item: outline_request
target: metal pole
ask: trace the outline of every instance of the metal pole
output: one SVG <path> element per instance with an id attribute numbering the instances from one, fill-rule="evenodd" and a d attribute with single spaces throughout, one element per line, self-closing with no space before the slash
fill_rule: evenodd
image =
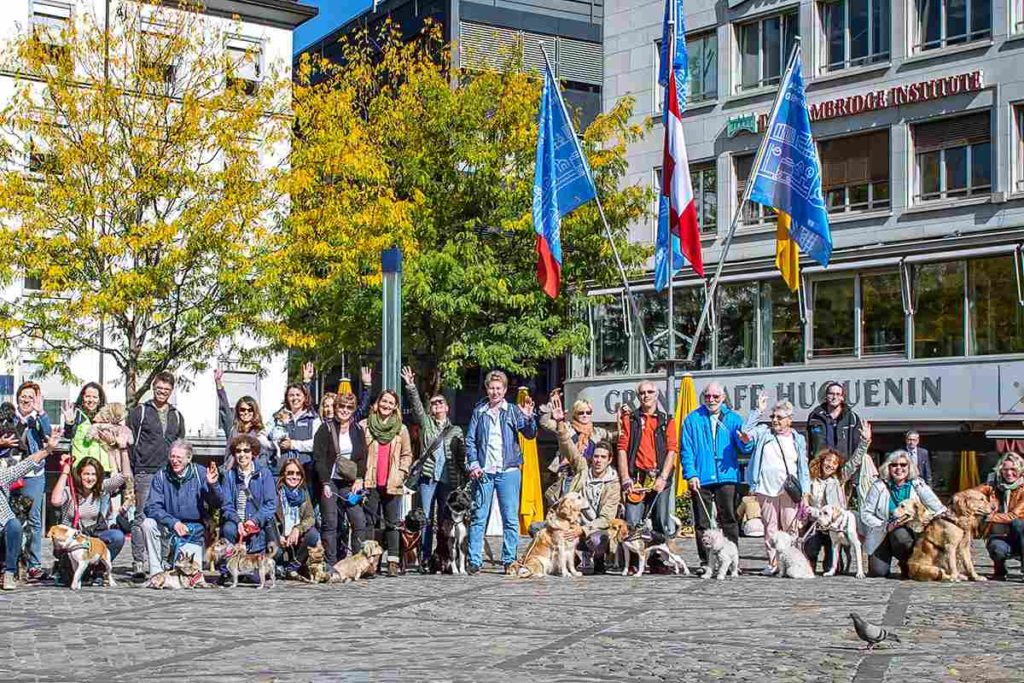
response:
<path id="1" fill-rule="evenodd" d="M 668 301 L 667 305 L 668 359 L 666 366 L 666 408 L 669 416 L 673 417 L 675 413 L 675 375 L 676 339 L 674 313 L 674 237 L 671 228 L 671 201 L 670 199 L 668 222 L 668 282 L 667 291 Z M 678 4 L 670 0 L 668 43 L 666 55 L 669 62 L 667 69 L 668 79 L 675 79 L 674 63 L 675 51 L 677 12 Z M 669 112 L 667 97 L 672 90 L 666 83 L 666 101 L 663 108 L 663 126 L 666 132 L 663 145 L 667 145 L 667 131 Z M 664 186 L 665 172 L 664 166 L 662 170 L 661 188 L 663 195 L 666 189 Z M 669 189 L 669 197 L 671 197 L 671 189 Z M 678 90 L 675 95 L 678 99 Z"/>
<path id="2" fill-rule="evenodd" d="M 616 264 L 630 303 L 630 309 L 634 316 L 646 351 L 649 358 L 653 355 L 651 345 L 644 329 L 622 261 L 614 240 L 599 197 L 593 177 L 589 178 L 595 189 L 595 202 L 609 243 L 612 249 Z M 546 50 L 542 41 L 537 41 L 543 55 L 547 71 L 552 77 L 552 81 L 557 85 Z M 590 170 L 578 138 L 574 129 L 572 137 L 578 153 L 584 161 L 584 166 L 589 176 Z M 566 120 L 572 129 L 572 122 L 560 93 L 558 93 L 558 100 Z"/>
<path id="3" fill-rule="evenodd" d="M 383 250 L 381 255 L 383 284 L 382 349 L 382 389 L 389 389 L 401 396 L 400 385 L 402 307 L 401 297 L 402 277 L 402 252 L 398 247 Z"/>
<path id="4" fill-rule="evenodd" d="M 692 364 L 696 351 L 697 345 L 706 325 L 710 308 L 712 304 L 732 240 L 744 207 L 749 200 L 752 188 L 751 178 L 755 174 L 766 151 L 768 134 L 775 119 L 780 102 L 794 64 L 800 53 L 800 40 L 798 36 L 795 41 L 787 67 L 776 94 L 765 134 L 755 156 L 754 162 L 748 175 L 745 186 L 743 195 L 738 205 L 735 209 L 730 227 L 723 245 L 713 280 L 708 290 L 707 297 L 691 345 L 687 358 Z"/>

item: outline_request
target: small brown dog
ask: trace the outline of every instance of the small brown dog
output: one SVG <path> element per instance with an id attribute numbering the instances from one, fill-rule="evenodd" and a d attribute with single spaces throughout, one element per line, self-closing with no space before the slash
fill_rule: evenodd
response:
<path id="1" fill-rule="evenodd" d="M 214 588 L 206 582 L 201 565 L 192 554 L 181 553 L 173 568 L 150 577 L 145 586 L 156 589 L 166 589 L 170 590 L 204 588 Z"/>
<path id="2" fill-rule="evenodd" d="M 971 552 L 971 544 L 980 519 L 992 512 L 991 503 L 983 493 L 970 489 L 954 494 L 951 515 L 945 514 L 929 519 L 929 512 L 923 504 L 915 499 L 904 500 L 894 512 L 895 519 L 903 521 L 913 530 L 923 528 L 915 543 L 908 565 L 910 578 L 919 581 L 985 581 L 976 573 Z"/>
<path id="3" fill-rule="evenodd" d="M 104 565 L 106 586 L 116 586 L 112 576 L 112 563 L 109 550 L 105 543 L 100 539 L 89 536 L 66 525 L 54 525 L 47 534 L 46 538 L 52 541 L 55 552 L 62 552 L 66 553 L 73 567 L 73 575 L 70 586 L 71 590 L 80 590 L 82 577 L 90 565 L 97 564 Z"/>
<path id="4" fill-rule="evenodd" d="M 583 576 L 575 567 L 575 553 L 582 534 L 582 527 L 579 522 L 584 500 L 580 493 L 571 492 L 560 499 L 548 515 L 544 528 L 536 533 L 522 561 L 513 565 L 514 574 L 521 578 L 559 574 L 563 576 Z"/>
<path id="5" fill-rule="evenodd" d="M 296 576 L 299 580 L 314 584 L 327 582 L 329 578 L 325 557 L 325 550 L 320 542 L 315 546 L 308 549 L 306 563 L 306 576 L 300 573 Z"/>
<path id="6" fill-rule="evenodd" d="M 239 542 L 228 549 L 224 556 L 227 561 L 227 568 L 232 577 L 232 588 L 237 587 L 239 575 L 257 572 L 259 579 L 258 589 L 267 587 L 265 578 L 269 575 L 271 588 L 276 587 L 275 561 L 274 557 L 277 551 L 277 544 L 273 542 L 269 543 L 263 552 L 255 553 L 249 553 L 244 542 Z"/>
<path id="7" fill-rule="evenodd" d="M 383 549 L 377 541 L 368 540 L 363 543 L 361 551 L 336 563 L 333 567 L 328 583 L 344 583 L 371 576 L 376 572 L 380 559 L 383 554 Z"/>

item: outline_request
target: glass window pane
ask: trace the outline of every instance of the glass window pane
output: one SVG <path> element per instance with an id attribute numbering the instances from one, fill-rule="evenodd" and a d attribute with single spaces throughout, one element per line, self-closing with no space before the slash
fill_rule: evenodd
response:
<path id="1" fill-rule="evenodd" d="M 877 182 L 872 184 L 872 208 L 886 208 L 890 206 L 889 186 L 889 182 Z"/>
<path id="2" fill-rule="evenodd" d="M 717 290 L 718 334 L 718 367 L 735 368 L 757 367 L 756 342 L 757 284 L 722 285 Z"/>
<path id="3" fill-rule="evenodd" d="M 945 187 L 947 196 L 952 196 L 963 194 L 967 186 L 967 147 L 957 147 L 944 150 L 945 178 Z"/>
<path id="4" fill-rule="evenodd" d="M 764 56 L 763 67 L 763 82 L 767 84 L 776 82 L 781 74 L 782 54 L 780 21 L 782 17 L 772 17 L 763 21 L 763 52 Z"/>
<path id="5" fill-rule="evenodd" d="M 718 55 L 717 44 L 717 35 L 711 34 L 704 38 L 703 79 L 703 91 L 707 99 L 713 99 L 717 97 L 717 59 Z"/>
<path id="6" fill-rule="evenodd" d="M 628 369 L 628 339 L 625 333 L 622 305 L 618 297 L 607 303 L 594 305 L 594 332 L 595 364 L 596 374 L 625 374 Z"/>
<path id="7" fill-rule="evenodd" d="M 869 53 L 869 0 L 848 0 L 849 4 L 850 59 L 852 63 L 862 63 Z"/>
<path id="8" fill-rule="evenodd" d="M 814 284 L 813 348 L 812 352 L 815 357 L 845 355 L 853 355 L 854 348 L 854 278 L 841 278 L 837 279 L 819 281 Z"/>
<path id="9" fill-rule="evenodd" d="M 964 355 L 964 334 L 963 327 L 964 303 L 963 299 L 964 275 L 962 261 L 949 263 L 923 264 L 914 268 L 914 296 L 915 302 L 914 333 L 915 341 L 914 352 L 916 358 L 927 358 Z"/>
<path id="10" fill-rule="evenodd" d="M 938 196 L 941 190 L 939 169 L 940 154 L 939 150 L 918 155 L 919 172 L 922 198 L 932 198 Z"/>
<path id="11" fill-rule="evenodd" d="M 942 0 L 917 0 L 920 43 L 925 50 L 937 47 L 941 44 L 942 31 L 941 14 Z"/>
<path id="12" fill-rule="evenodd" d="M 689 99 L 693 101 L 700 101 L 703 97 L 703 79 L 704 68 L 703 64 L 704 56 L 702 48 L 703 40 L 699 38 L 687 41 L 688 60 L 688 66 L 690 79 L 689 90 Z"/>
<path id="13" fill-rule="evenodd" d="M 839 70 L 845 65 L 845 8 L 843 2 L 833 2 L 824 6 L 823 14 L 825 25 L 825 32 L 827 43 L 827 58 L 829 70 Z"/>
<path id="14" fill-rule="evenodd" d="M 692 337 L 696 329 L 705 300 L 704 289 L 700 287 L 683 287 L 674 290 L 675 311 L 676 351 L 677 358 L 689 353 Z M 699 369 L 709 369 L 711 365 L 709 337 L 711 333 L 706 328 L 697 347 L 694 368 Z"/>
<path id="15" fill-rule="evenodd" d="M 717 228 L 717 171 L 713 168 L 708 168 L 703 173 L 703 185 L 701 214 L 702 220 L 701 226 L 702 231 L 709 232 L 714 232 Z"/>
<path id="16" fill-rule="evenodd" d="M 849 191 L 849 203 L 851 211 L 867 209 L 869 204 L 869 186 L 865 184 L 850 186 Z"/>
<path id="17" fill-rule="evenodd" d="M 887 274 L 867 275 L 861 277 L 863 318 L 862 331 L 862 351 L 863 355 L 880 354 L 905 353 L 905 318 L 903 308 L 901 288 L 901 279 L 899 273 L 885 273 Z"/>
<path id="18" fill-rule="evenodd" d="M 639 313 L 654 354 L 653 358 L 646 358 L 646 350 L 642 349 L 641 355 L 644 359 L 642 371 L 652 371 L 654 367 L 653 361 L 663 360 L 668 357 L 667 316 L 667 295 L 663 293 L 646 292 L 637 296 L 637 301 Z M 643 347 L 643 342 L 639 341 L 640 346 Z"/>
<path id="19" fill-rule="evenodd" d="M 761 284 L 762 296 L 763 361 L 763 365 L 775 367 L 802 363 L 804 359 L 804 329 L 800 318 L 797 294 L 793 292 L 781 281 L 766 281 Z"/>
<path id="20" fill-rule="evenodd" d="M 890 0 L 876 0 L 872 4 L 872 53 L 878 56 L 878 61 L 883 61 L 889 57 L 890 49 Z"/>
<path id="21" fill-rule="evenodd" d="M 784 49 L 780 56 L 780 71 L 784 70 L 787 61 L 792 52 L 796 39 L 799 34 L 799 26 L 798 15 L 795 11 L 782 15 L 783 29 Z"/>
<path id="22" fill-rule="evenodd" d="M 970 288 L 971 349 L 973 354 L 989 354 L 1024 352 L 1024 309 L 1017 302 L 1017 282 L 1013 271 L 1014 261 L 1013 256 L 1001 256 L 991 258 L 968 261 Z"/>
<path id="23" fill-rule="evenodd" d="M 990 34 L 991 28 L 991 0 L 974 0 L 971 4 L 971 16 L 970 29 L 972 33 L 971 39 L 977 39 L 985 37 Z"/>
<path id="24" fill-rule="evenodd" d="M 991 186 L 991 143 L 986 142 L 984 143 L 978 143 L 971 146 L 971 187 L 978 190 L 988 190 Z"/>
<path id="25" fill-rule="evenodd" d="M 759 23 L 756 22 L 740 26 L 741 63 L 741 88 L 747 88 L 757 87 L 760 78 L 759 63 Z"/>
<path id="26" fill-rule="evenodd" d="M 965 42 L 967 39 L 967 9 L 966 4 L 967 0 L 946 0 L 946 44 L 953 44 Z"/>

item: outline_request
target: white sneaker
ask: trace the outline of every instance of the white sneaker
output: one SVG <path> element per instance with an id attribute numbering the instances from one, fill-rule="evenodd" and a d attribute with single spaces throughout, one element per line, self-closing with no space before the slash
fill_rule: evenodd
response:
<path id="1" fill-rule="evenodd" d="M 15 575 L 14 573 L 4 571 L 2 579 L 2 585 L 0 585 L 0 589 L 7 591 L 11 591 L 15 590 L 17 584 Z"/>
<path id="2" fill-rule="evenodd" d="M 763 576 L 772 576 L 776 574 L 777 570 L 769 565 L 763 568 L 760 573 Z"/>

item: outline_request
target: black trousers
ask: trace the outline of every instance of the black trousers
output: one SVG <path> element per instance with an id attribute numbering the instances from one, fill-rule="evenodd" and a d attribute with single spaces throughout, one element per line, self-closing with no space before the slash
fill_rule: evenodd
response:
<path id="1" fill-rule="evenodd" d="M 908 562 L 911 555 L 916 538 L 916 534 L 904 527 L 897 527 L 888 533 L 883 541 L 868 558 L 868 577 L 888 577 L 892 560 L 896 558 L 904 578 L 908 577 Z"/>
<path id="2" fill-rule="evenodd" d="M 387 561 L 399 562 L 401 551 L 399 525 L 401 518 L 402 495 L 387 494 L 383 488 L 372 490 L 367 500 L 367 505 L 376 511 L 378 519 L 382 519 L 384 523 L 384 535 L 387 554 Z"/>
<path id="3" fill-rule="evenodd" d="M 824 550 L 824 556 L 822 560 L 822 566 L 823 572 L 827 572 L 831 569 L 832 559 L 832 545 L 831 538 L 828 532 L 819 531 L 815 531 L 808 536 L 804 545 L 804 552 L 811 564 L 812 568 L 816 568 L 819 554 Z"/>
<path id="4" fill-rule="evenodd" d="M 362 543 L 367 537 L 367 523 L 365 511 L 362 503 L 354 505 L 348 503 L 347 498 L 351 490 L 351 485 L 343 484 L 335 479 L 328 484 L 331 494 L 329 498 L 324 495 L 322 486 L 320 492 L 322 535 L 325 551 L 325 560 L 329 568 L 338 561 L 339 527 L 339 516 L 344 515 L 347 519 L 352 532 L 352 551 L 357 552 L 361 549 Z"/>
<path id="5" fill-rule="evenodd" d="M 714 504 L 718 525 L 723 531 L 726 538 L 738 544 L 739 536 L 739 527 L 736 516 L 735 498 L 736 484 L 730 483 L 702 486 L 697 492 L 703 504 L 697 500 L 692 501 L 697 547 L 701 565 L 706 565 L 708 560 L 707 550 L 701 542 L 701 532 L 712 527 L 707 513 L 711 511 Z"/>

